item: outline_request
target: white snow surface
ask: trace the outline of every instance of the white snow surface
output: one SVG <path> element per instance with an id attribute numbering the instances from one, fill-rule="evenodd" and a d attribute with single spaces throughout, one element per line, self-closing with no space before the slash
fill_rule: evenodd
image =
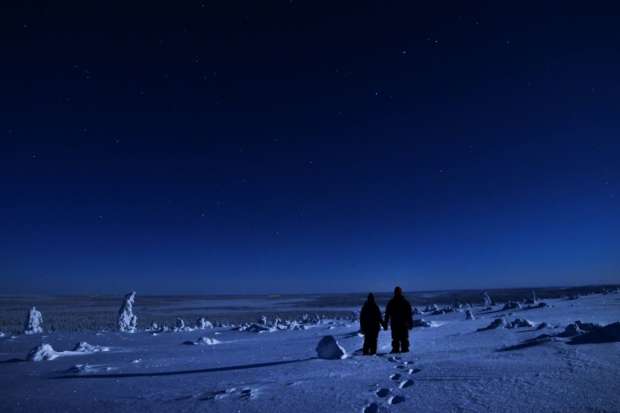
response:
<path id="1" fill-rule="evenodd" d="M 181 345 L 183 340 L 198 341 L 206 331 L 199 330 L 177 334 L 152 335 L 142 330 L 130 335 L 119 332 L 56 332 L 42 336 L 20 335 L 10 340 L 0 340 L 0 411 L 5 412 L 168 412 L 172 411 L 245 412 L 360 412 L 364 411 L 403 412 L 551 412 L 620 411 L 620 343 L 616 341 L 620 316 L 620 293 L 586 295 L 574 300 L 547 300 L 548 307 L 513 309 L 508 312 L 471 307 L 476 319 L 468 320 L 459 312 L 424 317 L 438 327 L 413 329 L 410 333 L 412 352 L 390 356 L 390 332 L 381 331 L 377 356 L 362 356 L 358 353 L 364 339 L 358 335 L 359 323 L 326 320 L 310 329 L 283 330 L 273 334 L 250 334 L 227 327 L 216 327 L 212 330 L 222 342 L 218 345 Z M 330 334 L 350 356 L 341 360 L 325 360 L 316 356 L 317 342 Z M 541 329 L 527 326 L 476 331 L 503 317 L 509 322 L 528 319 L 534 326 L 547 325 Z M 75 352 L 73 344 L 89 342 L 115 351 Z M 38 357 L 48 361 L 40 363 L 19 363 L 32 347 L 38 348 Z M 573 337 L 558 337 L 570 323 L 578 325 L 580 331 Z M 607 326 L 587 331 L 589 324 Z M 63 357 L 58 355 L 79 355 L 79 365 L 74 357 Z"/>

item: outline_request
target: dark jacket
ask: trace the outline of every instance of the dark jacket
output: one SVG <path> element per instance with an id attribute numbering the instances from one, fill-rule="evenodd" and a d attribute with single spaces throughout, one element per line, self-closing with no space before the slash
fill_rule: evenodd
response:
<path id="1" fill-rule="evenodd" d="M 379 308 L 374 300 L 374 296 L 370 294 L 367 301 L 363 305 L 360 316 L 360 331 L 364 334 L 374 334 L 378 333 L 382 325 L 382 317 L 381 312 Z"/>
<path id="2" fill-rule="evenodd" d="M 390 324 L 392 329 L 400 329 L 404 328 L 411 329 L 413 325 L 412 308 L 409 302 L 401 295 L 396 295 L 388 303 L 386 308 L 384 325 Z"/>

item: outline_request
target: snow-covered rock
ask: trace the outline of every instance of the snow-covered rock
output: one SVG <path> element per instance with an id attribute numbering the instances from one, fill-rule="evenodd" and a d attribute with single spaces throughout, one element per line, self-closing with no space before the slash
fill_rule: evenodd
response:
<path id="1" fill-rule="evenodd" d="M 492 321 L 487 327 L 480 328 L 476 331 L 483 331 L 500 328 L 504 328 L 508 325 L 507 324 L 506 320 L 502 317 L 503 318 L 498 318 Z"/>
<path id="2" fill-rule="evenodd" d="M 29 311 L 24 325 L 24 334 L 29 335 L 43 333 L 43 327 L 42 329 L 43 321 L 42 313 L 33 306 Z"/>
<path id="3" fill-rule="evenodd" d="M 135 291 L 128 294 L 124 297 L 123 303 L 120 308 L 119 313 L 117 324 L 120 332 L 132 333 L 136 333 L 137 323 L 137 316 L 133 312 L 133 306 L 136 294 Z"/>
<path id="4" fill-rule="evenodd" d="M 53 360 L 59 357 L 60 353 L 55 351 L 51 345 L 43 343 L 33 349 L 29 352 L 27 356 L 27 360 L 37 362 L 42 361 Z"/>
<path id="5" fill-rule="evenodd" d="M 346 358 L 346 351 L 339 344 L 333 336 L 329 335 L 322 338 L 317 345 L 316 350 L 318 357 L 322 359 L 337 360 Z"/>
<path id="6" fill-rule="evenodd" d="M 468 309 L 467 311 L 466 309 L 465 316 L 466 320 L 475 320 L 475 317 L 472 311 Z"/>

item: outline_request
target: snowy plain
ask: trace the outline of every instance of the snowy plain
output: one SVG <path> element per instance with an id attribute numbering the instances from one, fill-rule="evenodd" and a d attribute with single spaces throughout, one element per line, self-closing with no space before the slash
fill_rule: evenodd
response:
<path id="1" fill-rule="evenodd" d="M 240 331 L 237 327 L 227 326 L 187 331 L 148 332 L 140 322 L 138 310 L 138 333 L 123 333 L 107 329 L 78 331 L 46 331 L 44 311 L 44 333 L 31 335 L 9 333 L 0 338 L 0 412 L 71 412 L 75 411 L 168 412 L 371 412 L 375 411 L 396 412 L 529 412 L 620 412 L 620 342 L 570 344 L 571 337 L 559 337 L 566 327 L 577 320 L 605 325 L 620 321 L 620 292 L 607 294 L 592 294 L 573 299 L 562 298 L 544 299 L 547 307 L 504 310 L 501 302 L 488 309 L 478 304 L 471 308 L 475 320 L 466 320 L 465 311 L 452 311 L 445 314 L 415 316 L 430 322 L 431 327 L 414 328 L 411 334 L 412 352 L 404 354 L 390 355 L 390 332 L 381 332 L 378 356 L 359 356 L 363 339 L 358 333 L 359 324 L 351 318 L 326 318 L 295 328 Z M 316 344 L 326 335 L 332 335 L 347 353 L 346 359 L 328 360 L 317 358 Z M 27 361 L 28 352 L 42 343 L 49 344 L 60 356 L 52 360 Z M 530 321 L 532 327 L 501 328 L 479 331 L 501 316 L 509 322 L 518 318 Z M 83 341 L 106 351 L 75 351 Z M 532 345 L 517 346 L 543 334 L 549 337 Z"/>

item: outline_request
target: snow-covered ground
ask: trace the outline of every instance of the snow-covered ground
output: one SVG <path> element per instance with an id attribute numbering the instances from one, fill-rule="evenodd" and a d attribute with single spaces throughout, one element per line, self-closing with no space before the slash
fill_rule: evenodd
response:
<path id="1" fill-rule="evenodd" d="M 226 327 L 199 329 L 192 331 L 151 333 L 140 329 L 137 333 L 105 332 L 61 332 L 0 337 L 0 412 L 128 411 L 293 412 L 432 411 L 436 412 L 469 411 L 525 412 L 584 411 L 620 411 L 620 342 L 569 344 L 570 338 L 555 337 L 574 321 L 608 324 L 620 321 L 620 293 L 586 295 L 573 300 L 559 299 L 546 300 L 547 308 L 500 310 L 504 303 L 498 303 L 490 310 L 473 306 L 474 320 L 466 320 L 465 312 L 456 311 L 438 315 L 421 315 L 432 327 L 415 328 L 411 334 L 412 352 L 394 356 L 386 354 L 390 349 L 390 332 L 381 332 L 378 356 L 360 356 L 358 351 L 362 345 L 357 323 L 344 320 L 326 320 L 300 328 L 248 328 L 244 331 Z M 326 335 L 334 336 L 348 354 L 347 358 L 330 360 L 317 358 L 316 345 Z M 502 315 L 508 323 L 518 318 L 529 320 L 534 327 L 501 328 L 478 331 Z M 53 360 L 29 361 L 28 353 L 42 343 L 51 345 L 40 350 L 56 356 Z M 542 334 L 550 336 L 532 345 L 512 347 Z M 548 327 L 537 329 L 544 321 Z"/>

